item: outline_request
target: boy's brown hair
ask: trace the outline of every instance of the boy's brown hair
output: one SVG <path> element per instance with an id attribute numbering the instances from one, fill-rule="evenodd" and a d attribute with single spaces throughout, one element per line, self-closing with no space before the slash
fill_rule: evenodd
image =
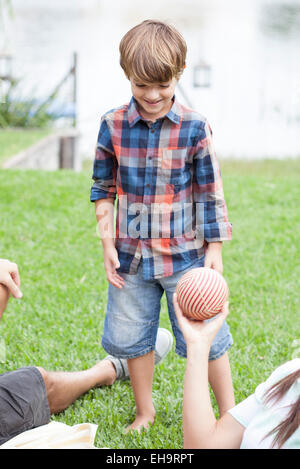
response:
<path id="1" fill-rule="evenodd" d="M 138 82 L 147 83 L 152 83 L 167 82 L 174 78 L 179 78 L 185 67 L 185 62 L 187 49 L 185 41 L 179 32 L 173 27 L 163 22 L 152 20 L 146 20 L 129 30 L 122 39 L 120 43 L 120 64 L 124 71 L 128 79 L 133 79 Z"/>

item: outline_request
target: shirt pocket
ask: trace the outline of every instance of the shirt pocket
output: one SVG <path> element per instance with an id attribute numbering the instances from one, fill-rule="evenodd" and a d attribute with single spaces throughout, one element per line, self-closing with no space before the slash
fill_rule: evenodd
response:
<path id="1" fill-rule="evenodd" d="M 168 185 L 166 184 L 170 184 L 174 186 L 175 191 L 180 189 L 181 185 L 186 183 L 186 182 L 189 177 L 189 165 L 187 165 L 187 151 L 186 147 L 181 149 L 163 149 L 159 151 L 158 160 L 158 166 L 157 171 L 158 183 Z"/>

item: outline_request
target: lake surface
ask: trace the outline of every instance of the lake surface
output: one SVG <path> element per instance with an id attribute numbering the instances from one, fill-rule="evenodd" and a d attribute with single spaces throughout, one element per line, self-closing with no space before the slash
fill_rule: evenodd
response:
<path id="1" fill-rule="evenodd" d="M 188 44 L 187 67 L 180 82 L 188 101 L 194 108 L 207 117 L 213 130 L 217 154 L 221 157 L 250 158 L 274 157 L 279 158 L 300 156 L 300 1 L 252 0 L 154 0 L 146 3 L 139 0 L 52 0 L 48 2 L 37 0 L 12 0 L 14 17 L 5 21 L 5 34 L 0 42 L 0 48 L 14 54 L 14 73 L 22 79 L 22 91 L 25 96 L 30 94 L 45 96 L 52 91 L 71 65 L 73 51 L 78 52 L 78 84 L 77 93 L 78 127 L 81 133 L 80 151 L 83 156 L 93 158 L 100 118 L 105 111 L 129 101 L 131 96 L 129 84 L 119 65 L 118 45 L 121 39 L 128 29 L 145 19 L 153 18 L 168 21 L 180 30 Z M 205 62 L 210 68 L 209 87 L 194 87 L 194 68 Z M 71 99 L 72 87 L 65 86 L 59 98 L 64 106 Z M 184 96 L 177 90 L 178 98 L 184 103 Z"/>

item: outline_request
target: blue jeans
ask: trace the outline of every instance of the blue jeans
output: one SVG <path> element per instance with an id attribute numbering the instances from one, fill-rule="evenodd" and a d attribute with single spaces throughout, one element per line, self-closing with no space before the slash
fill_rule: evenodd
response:
<path id="1" fill-rule="evenodd" d="M 192 268 L 203 267 L 204 257 L 185 270 L 176 273 L 171 276 L 152 280 L 143 280 L 142 275 L 142 260 L 135 275 L 118 272 L 125 279 L 125 284 L 121 290 L 109 284 L 107 309 L 102 340 L 102 345 L 106 352 L 116 357 L 128 359 L 139 357 L 155 349 L 155 345 L 160 314 L 160 301 L 164 291 L 166 294 L 169 316 L 176 343 L 175 352 L 182 357 L 186 357 L 186 343 L 178 324 L 173 305 L 173 293 L 175 292 L 177 283 L 183 274 Z M 233 343 L 232 336 L 225 321 L 213 341 L 210 351 L 209 360 L 214 360 L 220 357 L 230 348 Z"/>

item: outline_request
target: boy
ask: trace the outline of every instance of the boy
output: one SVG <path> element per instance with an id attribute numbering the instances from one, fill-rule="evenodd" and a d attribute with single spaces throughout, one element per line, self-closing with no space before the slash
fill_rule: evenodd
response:
<path id="1" fill-rule="evenodd" d="M 210 128 L 205 119 L 197 113 L 179 104 L 174 94 L 177 81 L 185 68 L 186 46 L 184 39 L 174 28 L 162 22 L 147 20 L 131 29 L 120 42 L 120 64 L 130 82 L 133 96 L 130 103 L 107 113 L 103 116 L 99 133 L 93 175 L 94 183 L 91 190 L 91 201 L 95 202 L 96 216 L 104 250 L 104 264 L 109 285 L 108 300 L 102 343 L 105 350 L 116 357 L 128 359 L 128 366 L 136 404 L 136 418 L 128 429 L 140 430 L 154 422 L 155 412 L 152 400 L 153 353 L 156 334 L 159 322 L 160 300 L 165 291 L 167 299 L 169 315 L 176 341 L 176 353 L 186 358 L 186 345 L 175 315 L 172 299 L 179 278 L 189 269 L 205 265 L 222 272 L 222 241 L 231 239 L 231 225 L 228 221 L 219 168 L 212 145 Z M 209 380 L 217 400 L 221 416 L 234 405 L 233 389 L 227 351 L 233 340 L 225 322 L 211 346 L 209 361 Z M 114 201 L 118 194 L 116 233 L 114 240 Z"/>

